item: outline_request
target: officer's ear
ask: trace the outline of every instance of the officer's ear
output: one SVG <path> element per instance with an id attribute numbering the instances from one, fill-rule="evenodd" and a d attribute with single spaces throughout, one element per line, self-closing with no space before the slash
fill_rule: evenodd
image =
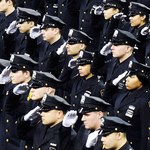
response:
<path id="1" fill-rule="evenodd" d="M 117 8 L 115 8 L 114 11 L 115 14 L 119 13 L 119 9 Z"/>
<path id="2" fill-rule="evenodd" d="M 80 44 L 80 49 L 85 50 L 87 46 L 83 43 Z"/>
<path id="3" fill-rule="evenodd" d="M 28 23 L 32 29 L 33 26 L 35 26 L 35 22 L 33 21 L 29 21 Z"/>
<path id="4" fill-rule="evenodd" d="M 144 21 L 145 21 L 146 17 L 146 15 L 142 15 L 144 16 L 141 16 L 141 20 Z"/>

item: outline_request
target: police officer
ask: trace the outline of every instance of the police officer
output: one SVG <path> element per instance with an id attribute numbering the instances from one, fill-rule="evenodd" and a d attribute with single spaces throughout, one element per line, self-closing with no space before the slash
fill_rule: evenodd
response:
<path id="1" fill-rule="evenodd" d="M 127 21 L 125 19 L 125 11 L 126 11 L 128 7 L 127 2 L 126 0 L 125 1 L 117 0 L 108 0 L 104 1 L 106 0 L 103 1 L 104 9 L 103 13 L 104 17 L 104 20 L 105 18 L 104 24 L 101 35 L 100 36 L 99 45 L 99 49 L 100 49 L 106 44 L 110 41 L 111 41 L 113 33 L 114 33 L 114 29 L 120 28 L 118 29 L 123 29 L 125 28 L 125 24 L 127 24 Z"/>
<path id="2" fill-rule="evenodd" d="M 61 19 L 55 16 L 51 16 L 46 14 L 43 18 L 42 26 L 41 27 L 41 31 L 44 42 L 40 45 L 39 64 L 39 70 L 47 72 L 51 72 L 53 74 L 57 77 L 58 77 L 62 68 L 63 64 L 65 61 L 65 54 L 62 53 L 62 54 L 59 59 L 58 61 L 57 58 L 55 58 L 58 63 L 59 64 L 55 66 L 54 60 L 53 60 L 55 55 L 57 55 L 57 51 L 60 46 L 64 44 L 65 41 L 64 40 L 62 34 L 61 36 L 61 31 L 65 24 Z"/>
<path id="3" fill-rule="evenodd" d="M 24 55 L 12 55 L 10 60 L 11 70 L 8 66 L 2 71 L 1 76 L 1 83 L 5 84 L 1 96 L 1 114 L 0 112 L 1 118 L 1 124 L 0 128 L 1 132 L 0 131 L 1 137 L 0 146 L 7 150 L 10 149 L 18 150 L 19 148 L 23 149 L 25 148 L 20 145 L 20 140 L 17 135 L 17 129 L 16 122 L 17 118 L 23 114 L 27 113 L 25 112 L 31 109 L 35 102 L 29 104 L 26 99 L 27 95 L 28 95 L 28 91 L 21 96 L 19 95 L 15 95 L 13 92 L 15 86 L 20 83 L 27 83 L 31 80 L 32 69 L 36 66 L 34 65 L 38 64 L 29 57 Z M 24 103 L 23 107 L 18 103 Z M 25 143 L 28 144 L 30 143 Z"/>
<path id="4" fill-rule="evenodd" d="M 146 41 L 145 43 L 147 35 L 147 34 L 142 33 L 142 29 L 146 26 L 147 26 L 147 25 L 149 18 L 150 8 L 140 3 L 132 2 L 130 4 L 129 10 L 130 14 L 129 12 L 129 17 L 131 29 L 128 30 L 132 33 L 133 33 L 140 42 L 141 43 L 137 44 L 138 49 L 136 50 L 134 50 L 134 56 L 138 62 L 145 63 L 145 57 L 147 60 L 147 55 L 145 51 L 146 47 Z"/>
<path id="5" fill-rule="evenodd" d="M 129 143 L 128 142 L 126 136 L 126 132 L 127 128 L 131 126 L 131 124 L 125 121 L 118 117 L 114 116 L 106 116 L 101 119 L 103 119 L 102 122 L 101 129 L 103 130 L 102 135 L 101 142 L 102 140 L 103 145 L 103 149 L 107 149 L 122 150 L 133 150 L 133 149 Z"/>
<path id="6" fill-rule="evenodd" d="M 70 104 L 68 103 L 62 98 L 56 95 L 52 96 L 45 94 L 42 100 L 41 107 L 40 106 L 41 116 L 41 122 L 37 124 L 34 128 L 35 129 L 34 136 L 34 144 L 33 149 L 37 150 L 38 149 L 49 149 L 66 150 L 70 149 L 73 137 L 74 137 L 75 133 L 72 129 L 71 127 L 66 127 L 62 126 L 63 119 L 66 113 L 70 106 Z M 30 126 L 31 121 L 28 118 L 27 120 L 25 119 L 27 115 L 25 115 L 19 125 L 20 131 L 19 129 L 20 134 L 26 133 L 26 131 L 29 132 Z M 34 113 L 30 114 L 33 115 L 34 115 Z"/>
<path id="7" fill-rule="evenodd" d="M 80 113 L 82 113 L 82 117 L 81 119 L 83 123 L 78 132 L 76 138 L 74 142 L 73 149 L 75 150 L 79 149 L 78 150 L 88 149 L 99 150 L 102 148 L 102 144 L 100 140 L 101 137 L 99 136 L 98 138 L 98 135 L 101 131 L 101 126 L 100 128 L 101 122 L 101 118 L 107 114 L 107 108 L 108 108 L 110 104 L 106 102 L 102 99 L 98 97 L 92 96 L 91 96 L 84 94 L 81 99 L 81 106 Z"/>
<path id="8" fill-rule="evenodd" d="M 116 99 L 114 110 L 115 114 L 116 115 L 123 119 L 132 124 L 132 126 L 127 129 L 127 138 L 133 148 L 139 150 L 143 149 L 147 149 L 147 138 L 148 134 L 147 129 L 148 129 L 149 111 L 149 98 L 150 94 L 149 85 L 149 80 L 150 76 L 149 75 L 150 71 L 150 67 L 134 61 L 131 61 L 129 65 L 129 71 L 130 71 L 129 75 L 126 79 L 126 86 L 127 92 L 125 93 L 120 93 Z"/>

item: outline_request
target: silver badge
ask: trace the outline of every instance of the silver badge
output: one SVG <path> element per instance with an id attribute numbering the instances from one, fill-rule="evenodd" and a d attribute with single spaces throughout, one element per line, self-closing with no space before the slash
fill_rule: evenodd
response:
<path id="1" fill-rule="evenodd" d="M 115 30 L 113 36 L 113 37 L 117 37 L 118 35 L 118 30 Z"/>
<path id="2" fill-rule="evenodd" d="M 132 118 L 134 114 L 135 106 L 131 105 L 130 104 L 125 114 L 125 116 L 130 117 L 128 118 Z"/>
<path id="3" fill-rule="evenodd" d="M 16 57 L 12 54 L 10 58 L 10 61 L 13 62 L 14 61 L 14 57 Z"/>

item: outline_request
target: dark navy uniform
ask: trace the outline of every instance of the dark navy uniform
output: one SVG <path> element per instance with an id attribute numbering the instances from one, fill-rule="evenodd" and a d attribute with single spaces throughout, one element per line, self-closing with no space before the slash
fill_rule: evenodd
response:
<path id="1" fill-rule="evenodd" d="M 0 38 L 1 36 L 0 41 L 1 50 L 0 53 L 0 58 L 7 59 L 9 60 L 11 51 L 12 50 L 14 49 L 13 43 L 12 41 L 11 43 L 9 39 L 5 39 L 6 33 L 5 34 L 5 29 L 8 28 L 11 22 L 17 19 L 17 14 L 15 9 L 12 13 L 7 16 L 5 16 L 1 17 L 3 18 L 0 23 Z"/>
<path id="2" fill-rule="evenodd" d="M 146 46 L 145 59 L 145 64 L 149 66 L 150 66 L 150 35 L 148 34 L 146 41 Z"/>
<path id="3" fill-rule="evenodd" d="M 92 51 L 96 51 L 98 46 L 99 38 L 100 35 L 99 28 L 95 27 L 92 22 L 93 20 L 92 18 L 93 16 L 91 11 L 93 7 L 93 5 L 100 6 L 98 5 L 102 5 L 102 1 L 100 0 L 83 0 L 81 4 L 79 18 L 79 30 L 80 30 L 86 33 L 92 38 L 93 38 L 93 40 L 89 46 L 88 45 L 88 50 Z"/>
<path id="4" fill-rule="evenodd" d="M 58 0 L 58 17 L 63 20 L 66 24 L 67 25 L 63 28 L 62 33 L 63 36 L 66 41 L 68 37 L 69 28 L 70 29 L 78 29 L 79 23 L 79 13 L 80 5 L 81 1 L 75 0 Z"/>

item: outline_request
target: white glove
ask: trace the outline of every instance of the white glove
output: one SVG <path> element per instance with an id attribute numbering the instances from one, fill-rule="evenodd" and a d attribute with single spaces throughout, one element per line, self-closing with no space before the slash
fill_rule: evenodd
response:
<path id="1" fill-rule="evenodd" d="M 98 5 L 93 5 L 93 6 L 90 12 L 92 14 L 93 13 L 95 15 L 101 15 L 103 12 L 103 7 L 101 5 L 97 6 Z"/>
<path id="2" fill-rule="evenodd" d="M 97 144 L 99 130 L 97 130 L 95 131 L 90 133 L 88 136 L 86 143 L 86 148 L 89 148 L 95 146 L 96 142 Z"/>
<path id="3" fill-rule="evenodd" d="M 147 35 L 149 32 L 150 26 L 145 26 L 141 31 L 141 35 Z"/>
<path id="4" fill-rule="evenodd" d="M 75 67 L 76 67 L 77 63 L 77 59 L 74 59 L 74 58 L 70 60 L 68 64 L 68 67 L 72 69 Z"/>
<path id="5" fill-rule="evenodd" d="M 107 44 L 103 46 L 104 47 L 100 50 L 100 54 L 104 55 L 105 56 L 106 56 L 111 53 L 111 48 L 112 44 L 113 43 L 109 42 Z"/>
<path id="6" fill-rule="evenodd" d="M 27 83 L 22 83 L 20 84 L 19 84 L 13 89 L 13 93 L 16 95 L 19 95 L 25 93 L 29 88 Z"/>
<path id="7" fill-rule="evenodd" d="M 14 22 L 10 23 L 9 27 L 6 29 L 6 33 L 8 34 L 12 34 L 16 32 L 17 30 L 17 21 L 12 21 Z"/>
<path id="8" fill-rule="evenodd" d="M 60 55 L 64 52 L 66 44 L 68 43 L 66 42 L 60 46 L 56 52 L 59 56 Z"/>
<path id="9" fill-rule="evenodd" d="M 10 75 L 11 70 L 10 69 L 11 67 L 10 66 L 8 67 L 9 66 L 5 67 L 5 69 L 1 72 L 0 77 L 0 84 L 5 84 L 11 81 L 11 79 L 9 75 Z"/>
<path id="10" fill-rule="evenodd" d="M 42 34 L 40 29 L 40 25 L 38 25 L 36 26 L 31 28 L 30 30 L 30 34 L 29 35 L 32 39 L 36 39 L 38 37 Z"/>
<path id="11" fill-rule="evenodd" d="M 116 78 L 112 81 L 112 84 L 116 86 L 120 81 L 122 79 L 127 75 L 128 71 L 125 71 L 125 72 L 121 74 Z"/>
<path id="12" fill-rule="evenodd" d="M 77 111 L 73 110 L 71 110 L 67 112 L 63 120 L 62 125 L 65 127 L 70 127 L 75 124 L 78 118 Z"/>
<path id="13" fill-rule="evenodd" d="M 36 118 L 37 115 L 38 117 L 39 113 L 40 107 L 38 106 L 36 107 L 27 113 L 24 117 L 24 121 L 26 121 L 30 120 L 31 121 Z"/>
<path id="14" fill-rule="evenodd" d="M 119 19 L 127 17 L 127 16 L 122 13 L 118 13 L 114 15 L 113 18 L 115 19 Z"/>

